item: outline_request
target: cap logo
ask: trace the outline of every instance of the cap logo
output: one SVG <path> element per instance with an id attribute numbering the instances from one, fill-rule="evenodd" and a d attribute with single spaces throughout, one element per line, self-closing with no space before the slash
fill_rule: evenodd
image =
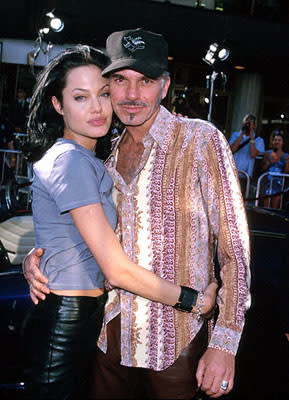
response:
<path id="1" fill-rule="evenodd" d="M 137 50 L 140 50 L 145 48 L 145 42 L 142 38 L 141 36 L 136 37 L 128 36 L 124 36 L 123 39 L 123 46 L 129 51 L 133 53 L 134 52 Z"/>

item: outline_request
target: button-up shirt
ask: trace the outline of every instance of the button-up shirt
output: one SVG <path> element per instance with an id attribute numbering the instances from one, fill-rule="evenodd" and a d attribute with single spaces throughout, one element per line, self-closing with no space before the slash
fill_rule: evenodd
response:
<path id="1" fill-rule="evenodd" d="M 118 234 L 124 250 L 131 260 L 175 284 L 189 286 L 202 291 L 215 276 L 214 256 L 217 251 L 222 283 L 218 296 L 219 315 L 210 337 L 209 346 L 235 355 L 244 323 L 244 314 L 250 303 L 249 286 L 249 238 L 244 206 L 238 180 L 237 172 L 229 146 L 222 133 L 209 123 L 201 120 L 175 117 L 162 106 L 150 130 L 143 138 L 144 150 L 141 161 L 132 181 L 127 184 L 116 170 L 119 139 L 106 166 L 114 182 L 113 196 L 116 203 L 119 217 Z M 121 312 L 121 365 L 162 370 L 173 364 L 183 350 L 194 338 L 202 325 L 203 320 L 198 321 L 195 314 L 180 312 L 169 306 L 148 300 L 121 289 L 113 289 L 109 294 L 103 327 L 98 345 L 105 352 L 107 347 L 106 324 Z"/>

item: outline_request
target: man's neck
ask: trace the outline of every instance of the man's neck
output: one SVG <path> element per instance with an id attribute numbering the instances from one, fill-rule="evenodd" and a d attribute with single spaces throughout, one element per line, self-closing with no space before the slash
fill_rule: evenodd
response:
<path id="1" fill-rule="evenodd" d="M 142 142 L 143 138 L 149 130 L 150 128 L 147 129 L 147 128 L 144 129 L 143 125 L 138 127 L 128 126 L 126 128 L 126 136 L 129 136 L 133 142 L 138 143 Z"/>

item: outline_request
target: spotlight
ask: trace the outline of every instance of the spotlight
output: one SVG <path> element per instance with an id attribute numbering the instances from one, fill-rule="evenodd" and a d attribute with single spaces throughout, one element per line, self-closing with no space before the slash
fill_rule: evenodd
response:
<path id="1" fill-rule="evenodd" d="M 218 44 L 216 43 L 214 43 L 210 45 L 208 50 L 204 58 L 203 59 L 206 63 L 212 66 L 215 62 L 216 61 L 216 57 L 215 54 L 218 48 Z"/>
<path id="2" fill-rule="evenodd" d="M 53 11 L 46 13 L 46 15 L 49 19 L 48 23 L 50 28 L 55 32 L 59 32 L 63 30 L 64 26 L 64 22 L 58 17 L 56 17 L 53 13 L 54 9 Z"/>
<path id="3" fill-rule="evenodd" d="M 53 46 L 52 42 L 46 42 L 44 37 L 49 34 L 50 30 L 55 32 L 59 32 L 63 30 L 64 26 L 64 22 L 59 18 L 54 15 L 54 8 L 53 10 L 45 14 L 44 18 L 46 23 L 42 25 L 43 27 L 39 29 L 37 37 L 34 44 L 34 49 L 30 52 L 29 52 L 27 56 L 28 64 L 33 68 L 36 59 L 41 50 L 43 54 L 47 54 Z"/>
<path id="4" fill-rule="evenodd" d="M 222 61 L 226 60 L 229 56 L 229 49 L 225 48 L 222 48 L 218 53 L 218 58 Z"/>
<path id="5" fill-rule="evenodd" d="M 221 47 L 218 43 L 215 42 L 210 45 L 208 50 L 203 60 L 204 61 L 211 66 L 213 66 L 216 62 L 217 61 L 224 61 L 228 58 L 230 53 L 229 49 L 225 47 Z"/>
<path id="6" fill-rule="evenodd" d="M 43 27 L 45 28 L 41 28 L 39 31 L 40 36 L 41 35 L 46 34 L 48 34 L 50 29 L 47 27 Z"/>

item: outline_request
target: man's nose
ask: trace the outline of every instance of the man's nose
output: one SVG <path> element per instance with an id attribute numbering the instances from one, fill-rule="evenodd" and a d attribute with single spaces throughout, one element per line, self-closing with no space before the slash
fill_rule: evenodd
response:
<path id="1" fill-rule="evenodd" d="M 137 99 L 139 96 L 139 91 L 138 87 L 136 83 L 129 83 L 127 87 L 127 92 L 126 94 L 128 99 L 133 100 Z"/>

